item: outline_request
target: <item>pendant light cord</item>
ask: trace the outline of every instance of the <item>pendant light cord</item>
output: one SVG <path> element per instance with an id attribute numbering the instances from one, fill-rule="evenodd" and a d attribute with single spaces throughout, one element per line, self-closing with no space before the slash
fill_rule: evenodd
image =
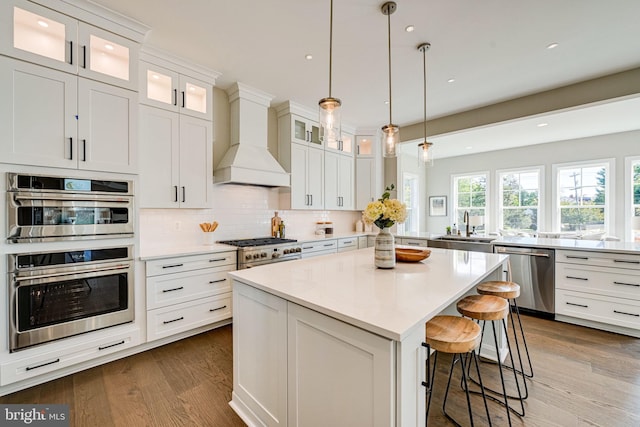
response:
<path id="1" fill-rule="evenodd" d="M 330 3 L 330 38 L 329 61 L 329 98 L 331 98 L 332 86 L 332 42 L 333 36 L 332 37 L 333 30 L 332 32 L 333 26 L 333 0 L 331 0 Z"/>
<path id="2" fill-rule="evenodd" d="M 423 105 L 424 119 L 423 123 L 424 135 L 424 142 L 427 143 L 427 119 L 426 112 L 427 100 L 426 102 L 427 96 L 427 91 L 426 68 L 426 52 L 427 48 L 426 46 L 422 49 L 423 55 L 423 74 L 424 78 L 423 95 L 423 100 L 424 104 Z"/>
<path id="3" fill-rule="evenodd" d="M 389 62 L 388 60 L 389 76 L 389 124 L 392 125 L 392 93 L 391 84 L 392 80 L 391 75 L 391 36 L 390 21 L 391 11 L 387 12 L 388 22 L 388 52 Z"/>

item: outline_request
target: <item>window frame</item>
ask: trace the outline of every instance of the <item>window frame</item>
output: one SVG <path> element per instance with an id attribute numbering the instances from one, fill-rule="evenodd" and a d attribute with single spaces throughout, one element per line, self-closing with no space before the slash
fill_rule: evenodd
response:
<path id="1" fill-rule="evenodd" d="M 559 195 L 558 186 L 559 184 L 558 175 L 560 171 L 565 169 L 604 166 L 606 171 L 607 177 L 605 185 L 604 223 L 604 231 L 605 235 L 609 235 L 614 228 L 614 213 L 611 207 L 615 206 L 615 158 L 607 158 L 603 159 L 597 159 L 575 162 L 557 163 L 552 165 L 552 224 L 552 232 L 561 232 L 561 222 L 560 218 L 561 212 L 561 206 L 558 199 Z"/>
<path id="2" fill-rule="evenodd" d="M 636 163 L 640 165 L 640 156 L 629 156 L 625 158 L 625 172 L 624 177 L 625 193 L 624 197 L 625 201 L 624 222 L 625 226 L 624 229 L 626 234 L 622 240 L 634 241 L 635 236 L 632 227 L 631 220 L 635 213 L 634 196 L 633 173 L 633 167 Z M 637 208 L 640 208 L 639 204 Z"/>
<path id="3" fill-rule="evenodd" d="M 495 171 L 496 179 L 495 187 L 496 194 L 495 205 L 496 227 L 499 229 L 503 229 L 503 208 L 502 185 L 502 181 L 503 175 L 514 173 L 522 174 L 523 173 L 538 172 L 538 209 L 536 229 L 535 232 L 544 231 L 540 229 L 545 227 L 545 212 L 546 208 L 545 203 L 545 165 L 537 165 L 518 168 L 498 169 Z"/>
<path id="4" fill-rule="evenodd" d="M 450 180 L 452 200 L 451 201 L 451 213 L 449 217 L 451 224 L 455 223 L 459 230 L 462 230 L 462 223 L 458 224 L 458 190 L 457 180 L 461 178 L 472 178 L 482 176 L 486 179 L 485 196 L 484 217 L 484 225 L 483 229 L 485 234 L 488 234 L 491 227 L 492 220 L 491 215 L 492 211 L 491 200 L 491 176 L 490 171 L 484 170 L 483 171 L 471 172 L 456 174 L 452 174 Z"/>

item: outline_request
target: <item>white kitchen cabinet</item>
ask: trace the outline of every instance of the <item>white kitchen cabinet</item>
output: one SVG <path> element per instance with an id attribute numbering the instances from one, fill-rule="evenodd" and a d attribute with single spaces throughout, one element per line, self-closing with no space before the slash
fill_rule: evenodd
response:
<path id="1" fill-rule="evenodd" d="M 3 37 L 0 37 L 0 52 L 6 55 L 59 70 L 133 90 L 137 90 L 137 75 L 139 44 L 135 41 L 79 20 L 67 15 L 25 0 L 3 1 L 0 11 L 0 25 L 3 29 Z M 116 25 L 114 31 L 120 30 Z"/>
<path id="2" fill-rule="evenodd" d="M 183 74 L 150 62 L 140 61 L 140 103 L 212 121 L 212 84 L 193 76 Z"/>
<path id="3" fill-rule="evenodd" d="M 640 336 L 640 255 L 599 252 L 559 250 L 556 254 L 555 285 L 555 299 L 556 319 L 634 336 Z"/>
<path id="4" fill-rule="evenodd" d="M 136 132 L 136 107 L 137 96 L 135 92 L 10 58 L 0 56 L 0 78 L 5 96 L 1 104 L 2 139 L 0 146 L 2 161 L 10 163 L 101 171 L 130 173 L 136 170 L 135 142 Z"/>
<path id="5" fill-rule="evenodd" d="M 269 426 L 345 425 L 356 426 L 387 426 L 393 424 L 393 405 L 395 390 L 395 347 L 391 341 L 238 282 L 234 282 L 234 328 L 233 340 L 234 352 L 234 385 L 231 406 L 245 417 L 246 422 L 262 420 Z M 349 410 L 344 410 L 344 402 L 348 402 Z"/>
<path id="6" fill-rule="evenodd" d="M 358 249 L 361 249 L 369 247 L 368 242 L 368 236 L 358 236 Z"/>
<path id="7" fill-rule="evenodd" d="M 302 251 L 301 254 L 302 258 L 308 258 L 323 255 L 337 253 L 338 249 L 338 243 L 337 239 L 325 239 L 302 243 L 301 247 Z"/>
<path id="8" fill-rule="evenodd" d="M 376 191 L 377 189 L 375 184 L 376 180 L 375 175 L 375 158 L 357 158 L 355 166 L 356 170 L 355 175 L 355 191 L 356 197 L 355 208 L 358 210 L 364 210 L 370 202 L 373 202 L 378 196 Z"/>
<path id="9" fill-rule="evenodd" d="M 376 152 L 376 137 L 373 135 L 356 135 L 355 138 L 355 149 L 357 157 L 374 157 Z"/>
<path id="10" fill-rule="evenodd" d="M 323 142 L 320 139 L 320 131 L 319 124 L 315 121 L 298 115 L 292 114 L 289 119 L 291 142 L 295 142 L 319 148 L 324 148 Z"/>
<path id="11" fill-rule="evenodd" d="M 324 174 L 325 178 L 325 191 L 324 208 L 328 210 L 353 210 L 354 176 L 354 161 L 352 157 L 332 152 L 325 151 L 325 170 Z"/>
<path id="12" fill-rule="evenodd" d="M 324 201 L 323 197 L 324 191 L 324 154 L 323 150 L 294 143 L 290 144 L 290 169 L 284 168 L 291 173 L 290 204 L 290 209 L 307 209 L 316 210 L 324 208 Z"/>
<path id="13" fill-rule="evenodd" d="M 147 329 L 147 340 L 151 341 L 231 318 L 232 312 L 230 283 L 226 272 L 236 270 L 236 250 L 217 253 L 177 257 L 146 261 Z"/>
<path id="14" fill-rule="evenodd" d="M 338 239 L 338 252 L 344 252 L 356 250 L 358 249 L 358 237 L 352 237 L 348 238 L 342 238 Z"/>
<path id="15" fill-rule="evenodd" d="M 144 208 L 206 208 L 210 206 L 213 168 L 212 151 L 213 138 L 212 133 L 212 122 L 152 107 L 140 105 L 140 206 Z"/>
<path id="16" fill-rule="evenodd" d="M 400 237 L 402 238 L 396 238 L 396 244 L 401 245 L 411 246 L 424 247 L 428 247 L 428 241 L 427 239 L 423 239 L 404 237 Z"/>

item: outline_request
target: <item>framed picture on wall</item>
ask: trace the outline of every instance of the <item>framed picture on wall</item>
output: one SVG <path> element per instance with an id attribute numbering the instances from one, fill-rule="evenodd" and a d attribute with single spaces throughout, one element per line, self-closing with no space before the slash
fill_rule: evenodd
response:
<path id="1" fill-rule="evenodd" d="M 429 199 L 429 216 L 447 216 L 447 196 L 430 196 Z"/>

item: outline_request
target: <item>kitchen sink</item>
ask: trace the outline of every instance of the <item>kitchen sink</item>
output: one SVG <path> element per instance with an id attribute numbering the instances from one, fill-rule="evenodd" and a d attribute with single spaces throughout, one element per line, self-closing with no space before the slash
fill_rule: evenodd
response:
<path id="1" fill-rule="evenodd" d="M 428 246 L 431 247 L 462 250 L 471 251 L 493 253 L 493 245 L 491 242 L 496 239 L 491 237 L 471 236 L 468 237 L 464 236 L 442 236 L 434 239 L 428 239 Z"/>

